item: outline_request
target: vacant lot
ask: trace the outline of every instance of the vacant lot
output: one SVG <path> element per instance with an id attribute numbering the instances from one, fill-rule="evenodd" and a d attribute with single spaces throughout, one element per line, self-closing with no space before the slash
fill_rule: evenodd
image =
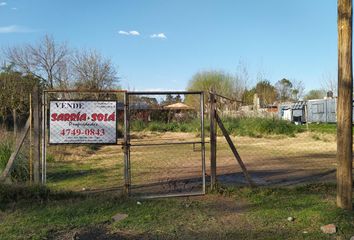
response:
<path id="1" fill-rule="evenodd" d="M 305 132 L 299 133 L 295 137 L 271 136 L 265 138 L 233 137 L 234 142 L 242 158 L 255 181 L 260 185 L 277 186 L 304 183 L 330 181 L 334 180 L 336 143 L 333 134 Z M 131 166 L 132 184 L 134 191 L 143 191 L 142 187 L 158 183 L 162 192 L 187 191 L 195 191 L 202 187 L 195 182 L 200 182 L 202 175 L 200 144 L 196 144 L 157 146 L 134 146 L 138 144 L 195 141 L 200 141 L 200 137 L 193 133 L 151 133 L 145 132 L 133 135 L 131 153 Z M 48 185 L 56 189 L 75 190 L 73 191 L 119 188 L 124 184 L 123 174 L 124 170 L 122 145 L 115 146 L 82 146 L 78 147 L 62 146 L 53 146 L 49 147 L 48 168 Z M 218 178 L 221 183 L 232 185 L 244 185 L 245 181 L 241 171 L 224 138 L 219 136 L 217 146 L 217 168 Z M 206 148 L 207 175 L 209 175 L 209 143 Z M 176 183 L 179 179 L 183 182 Z"/>

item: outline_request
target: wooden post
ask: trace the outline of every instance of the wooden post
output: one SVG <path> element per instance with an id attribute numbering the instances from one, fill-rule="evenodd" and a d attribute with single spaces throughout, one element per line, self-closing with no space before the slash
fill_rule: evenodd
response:
<path id="1" fill-rule="evenodd" d="M 9 175 L 11 171 L 16 158 L 26 137 L 29 130 L 30 121 L 29 117 L 24 128 L 22 132 L 19 136 L 16 142 L 16 146 L 9 159 L 5 168 L 1 174 L 0 177 L 0 181 L 5 181 L 6 179 Z"/>
<path id="2" fill-rule="evenodd" d="M 124 189 L 124 194 L 128 196 L 130 195 L 131 182 L 130 165 L 130 128 L 129 103 L 129 96 L 127 92 L 126 92 L 124 96 L 124 178 L 125 182 Z"/>
<path id="3" fill-rule="evenodd" d="M 344 209 L 352 210 L 352 104 L 353 77 L 352 74 L 352 0 L 338 0 L 338 86 L 337 117 L 337 206 Z"/>
<path id="4" fill-rule="evenodd" d="M 30 93 L 29 96 L 29 132 L 30 147 L 29 152 L 29 180 L 30 184 L 32 184 L 33 178 L 33 138 L 32 134 L 33 130 L 32 121 L 32 93 Z"/>
<path id="5" fill-rule="evenodd" d="M 219 126 L 233 153 L 237 161 L 240 166 L 247 181 L 250 187 L 252 187 L 256 186 L 248 172 L 239 154 L 230 137 L 227 131 L 217 113 L 215 114 L 215 118 Z"/>
<path id="6" fill-rule="evenodd" d="M 39 88 L 37 84 L 34 88 L 32 100 L 33 112 L 32 111 L 33 119 L 33 170 L 33 181 L 36 185 L 40 183 L 40 113 L 39 108 L 40 110 L 39 92 Z"/>
<path id="7" fill-rule="evenodd" d="M 216 183 L 216 167 L 217 169 L 216 162 L 216 152 L 217 146 L 216 125 L 215 119 L 216 109 L 216 101 L 214 93 L 214 91 L 213 91 L 209 93 L 210 97 L 210 153 L 211 171 L 211 190 L 215 189 Z"/>

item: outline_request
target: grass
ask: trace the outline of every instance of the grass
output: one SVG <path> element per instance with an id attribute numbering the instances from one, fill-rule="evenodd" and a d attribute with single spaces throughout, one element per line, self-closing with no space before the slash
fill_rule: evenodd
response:
<path id="1" fill-rule="evenodd" d="M 261 137 L 269 135 L 284 135 L 294 137 L 296 133 L 302 132 L 302 129 L 291 123 L 287 121 L 274 118 L 261 118 L 255 117 L 257 118 L 227 118 L 223 119 L 224 124 L 229 133 L 240 136 Z"/>
<path id="2" fill-rule="evenodd" d="M 11 155 L 12 151 L 12 145 L 11 141 L 3 141 L 5 142 L 0 142 L 0 172 L 5 169 L 6 165 L 8 160 Z"/>
<path id="3" fill-rule="evenodd" d="M 256 189 L 242 188 L 220 188 L 218 192 L 211 193 L 203 197 L 151 200 L 139 201 L 143 204 L 137 204 L 137 200 L 125 198 L 121 196 L 112 194 L 88 195 L 73 195 L 69 193 L 52 192 L 42 188 L 19 188 L 12 190 L 5 186 L 0 186 L 1 195 L 6 194 L 3 189 L 16 192 L 14 201 L 1 199 L 2 206 L 6 206 L 6 210 L 0 213 L 0 234 L 2 239 L 53 239 L 71 238 L 75 233 L 79 236 L 87 232 L 94 234 L 100 233 L 112 237 L 130 237 L 130 239 L 273 239 L 331 239 L 335 237 L 348 240 L 354 233 L 354 214 L 335 207 L 335 186 L 328 184 L 314 184 L 293 188 L 260 188 Z M 334 222 L 339 231 L 333 235 L 326 235 L 320 232 L 320 226 Z M 120 222 L 112 222 L 110 218 L 118 212 L 128 214 L 128 218 Z M 289 216 L 296 218 L 293 222 L 286 221 Z"/>
<path id="4" fill-rule="evenodd" d="M 47 184 L 53 189 L 63 189 L 77 191 L 84 189 L 88 190 L 112 187 L 117 186 L 122 186 L 123 170 L 123 162 L 119 160 L 123 159 L 123 154 L 120 146 L 113 146 L 97 147 L 93 145 L 77 146 L 61 146 L 57 145 L 48 147 L 47 164 Z"/>
<path id="5" fill-rule="evenodd" d="M 11 180 L 18 182 L 24 182 L 28 180 L 29 173 L 28 164 L 28 158 L 24 152 L 25 150 L 21 149 L 15 160 L 11 173 Z M 11 155 L 13 151 L 13 147 L 14 143 L 13 137 L 10 136 L 10 133 L 8 133 L 0 129 L 0 173 L 4 170 Z"/>
<path id="6" fill-rule="evenodd" d="M 258 117 L 250 118 L 227 118 L 222 118 L 223 123 L 230 134 L 235 135 L 241 136 L 260 137 L 271 135 L 284 135 L 294 137 L 296 133 L 304 131 L 303 128 L 296 126 L 288 121 L 282 120 L 275 118 L 262 118 Z M 172 122 L 170 123 L 154 121 L 150 122 L 137 121 L 132 121 L 131 126 L 133 131 L 140 131 L 163 132 L 200 132 L 200 119 L 196 119 L 189 122 Z M 206 131 L 210 131 L 210 127 L 207 120 Z"/>
<path id="7" fill-rule="evenodd" d="M 303 125 L 300 127 L 305 131 L 307 130 L 307 126 L 308 126 L 308 131 L 316 133 L 327 134 L 336 134 L 337 128 L 336 124 L 332 123 L 318 123 L 320 124 L 315 123 L 311 123 L 307 125 Z"/>
<path id="8" fill-rule="evenodd" d="M 140 120 L 136 120 L 131 122 L 131 130 L 134 131 L 142 131 L 163 132 L 199 132 L 200 130 L 200 120 L 196 119 L 189 122 L 174 122 L 168 123 L 159 121 L 145 122 Z"/>

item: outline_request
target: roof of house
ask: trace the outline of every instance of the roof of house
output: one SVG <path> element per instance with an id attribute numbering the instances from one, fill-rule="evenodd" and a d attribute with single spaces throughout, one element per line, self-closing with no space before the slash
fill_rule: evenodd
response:
<path id="1" fill-rule="evenodd" d="M 299 101 L 295 103 L 294 103 L 291 108 L 294 110 L 301 110 L 305 108 L 306 102 L 307 101 Z"/>
<path id="2" fill-rule="evenodd" d="M 166 109 L 177 110 L 190 110 L 194 108 L 186 104 L 182 103 L 173 103 L 175 104 L 171 104 L 163 107 Z"/>

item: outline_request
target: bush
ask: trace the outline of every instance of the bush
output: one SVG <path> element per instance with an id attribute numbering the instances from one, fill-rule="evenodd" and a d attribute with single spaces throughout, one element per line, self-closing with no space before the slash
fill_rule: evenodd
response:
<path id="1" fill-rule="evenodd" d="M 5 142 L 0 142 L 0 172 L 1 172 L 5 169 L 7 162 L 11 155 L 12 151 L 12 145 L 11 141 L 3 141 Z"/>
<path id="2" fill-rule="evenodd" d="M 293 136 L 297 133 L 302 131 L 302 129 L 288 121 L 282 120 L 275 118 L 224 118 L 223 121 L 225 127 L 229 133 L 235 135 L 257 137 L 261 137 L 265 135 L 282 135 Z"/>
<path id="3" fill-rule="evenodd" d="M 20 151 L 17 156 L 14 162 L 14 164 L 11 171 L 11 179 L 14 181 L 19 182 L 23 182 L 28 180 L 29 178 L 29 171 L 28 160 L 24 153 Z M 4 170 L 11 155 L 13 150 L 12 145 L 13 147 L 13 142 L 11 139 L 7 139 L 2 142 L 0 142 L 0 173 Z"/>
<path id="4" fill-rule="evenodd" d="M 261 117 L 253 118 L 234 118 L 229 117 L 221 119 L 224 125 L 228 132 L 233 135 L 256 137 L 260 137 L 268 135 L 280 135 L 295 136 L 296 133 L 304 131 L 302 127 L 301 126 L 297 126 L 288 121 L 282 120 L 275 118 L 259 118 Z M 164 132 L 200 132 L 200 119 L 194 119 L 190 121 L 180 122 L 172 122 L 168 123 L 160 121 L 153 121 L 148 123 L 138 120 L 132 122 L 131 127 L 133 131 L 141 131 Z M 206 132 L 210 131 L 209 121 L 206 118 L 205 125 Z M 221 134 L 221 130 L 217 132 Z"/>

